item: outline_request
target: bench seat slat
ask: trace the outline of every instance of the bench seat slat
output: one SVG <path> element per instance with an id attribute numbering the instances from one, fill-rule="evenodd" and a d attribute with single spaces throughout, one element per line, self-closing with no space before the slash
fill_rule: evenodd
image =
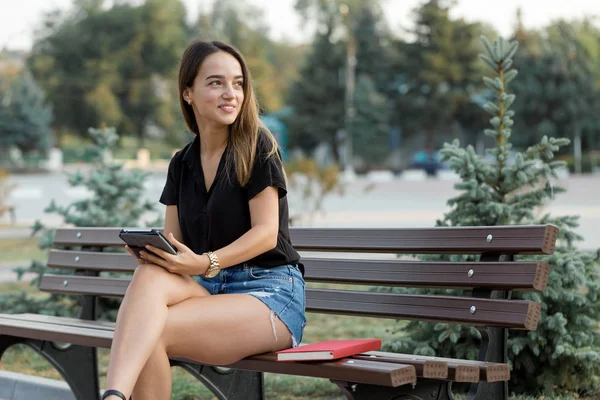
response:
<path id="1" fill-rule="evenodd" d="M 308 363 L 286 363 L 276 362 L 272 354 L 254 356 L 226 366 L 238 369 L 247 369 L 256 371 L 308 376 L 393 387 L 416 382 L 415 368 L 411 365 L 406 365 L 394 362 L 390 363 L 374 360 L 342 359 L 330 362 Z M 66 342 L 84 346 L 91 346 L 105 348 L 110 348 L 114 329 L 107 324 L 93 324 L 97 321 L 85 321 L 68 318 L 40 316 L 35 314 L 13 315 L 0 314 L 0 328 L 4 334 L 40 340 Z M 188 361 L 183 358 L 179 361 Z"/>
<path id="2" fill-rule="evenodd" d="M 471 298 L 471 297 L 417 295 L 350 291 L 344 290 L 306 289 L 306 311 L 373 317 L 415 319 L 492 326 L 501 326 L 518 329 L 535 330 L 541 310 L 539 303 L 527 301 Z M 40 290 L 71 294 L 90 294 L 102 296 L 123 296 L 130 281 L 130 279 L 105 278 L 56 275 L 43 275 Z M 471 307 L 475 307 L 475 312 L 471 313 Z"/>
<path id="3" fill-rule="evenodd" d="M 485 288 L 499 290 L 504 289 L 545 291 L 550 271 L 549 265 L 539 262 L 432 262 L 384 260 L 313 258 L 302 258 L 306 270 L 305 281 L 340 283 L 354 283 L 366 285 L 380 285 L 414 287 L 453 288 Z M 48 259 L 48 266 L 52 268 L 73 269 L 81 269 L 116 272 L 132 272 L 137 266 L 137 262 L 128 254 L 57 250 L 51 250 Z M 474 271 L 469 277 L 469 270 Z"/>
<path id="4" fill-rule="evenodd" d="M 467 254 L 489 252 L 519 254 L 552 254 L 555 249 L 555 242 L 558 231 L 556 226 L 548 224 L 532 226 L 461 227 L 411 228 L 383 229 L 301 228 L 291 228 L 290 233 L 293 245 L 297 250 L 406 253 L 462 253 Z M 119 228 L 63 228 L 56 231 L 54 243 L 60 246 L 124 246 L 118 236 Z M 486 239 L 491 235 L 491 240 Z"/>
<path id="5" fill-rule="evenodd" d="M 411 365 L 397 364 L 400 368 L 395 370 L 391 366 L 395 363 L 380 362 L 371 360 L 349 359 L 341 359 L 328 362 L 277 362 L 275 353 L 267 353 L 240 360 L 230 366 L 238 369 L 257 370 L 265 372 L 315 377 L 324 377 L 332 379 L 394 387 L 416 382 L 417 377 L 415 367 Z M 341 370 L 339 375 L 332 377 L 333 367 L 345 367 L 348 371 Z"/>
<path id="6" fill-rule="evenodd" d="M 447 365 L 448 373 L 446 377 L 437 375 L 432 367 L 430 374 L 422 376 L 440 379 L 446 379 L 451 381 L 462 382 L 475 382 L 479 381 L 492 382 L 508 381 L 510 378 L 510 366 L 507 364 L 455 359 L 439 357 L 432 357 L 408 354 L 392 353 L 377 351 L 371 351 L 352 357 L 362 359 L 369 358 L 373 358 L 388 362 L 410 363 L 414 365 L 419 362 L 427 367 L 427 363 L 442 363 Z"/>
<path id="7" fill-rule="evenodd" d="M 65 342 L 85 346 L 105 348 L 109 348 L 112 342 L 113 334 L 113 330 L 74 326 L 67 326 L 57 323 L 45 322 L 14 317 L 6 314 L 0 314 L 0 327 L 2 334 L 12 336 L 48 341 Z"/>
<path id="8" fill-rule="evenodd" d="M 506 381 L 510 379 L 510 369 L 508 365 L 504 364 L 436 357 L 384 352 L 380 351 L 371 351 L 350 357 L 368 361 L 377 361 L 415 366 L 417 377 L 426 378 L 431 378 L 461 382 L 473 382 L 482 381 L 491 382 Z M 0 314 L 0 327 L 5 325 L 1 322 L 7 320 L 42 323 L 53 325 L 58 325 L 71 328 L 94 329 L 98 331 L 98 335 L 107 338 L 112 336 L 100 333 L 100 331 L 113 332 L 114 326 L 113 322 L 83 320 L 75 318 L 39 315 L 40 314 L 20 314 L 12 315 Z M 274 352 L 248 358 L 247 361 L 256 360 L 276 362 Z M 281 363 L 275 365 L 280 368 Z"/>

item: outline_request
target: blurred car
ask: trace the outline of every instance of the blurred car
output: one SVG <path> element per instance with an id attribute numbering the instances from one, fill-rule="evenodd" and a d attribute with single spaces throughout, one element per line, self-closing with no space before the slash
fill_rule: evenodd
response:
<path id="1" fill-rule="evenodd" d="M 436 175 L 438 170 L 447 169 L 448 167 L 447 163 L 442 163 L 440 160 L 441 157 L 439 151 L 429 151 L 421 150 L 423 151 L 418 151 L 413 154 L 412 159 L 409 165 L 409 169 L 420 169 L 425 171 L 427 175 L 432 176 Z"/>

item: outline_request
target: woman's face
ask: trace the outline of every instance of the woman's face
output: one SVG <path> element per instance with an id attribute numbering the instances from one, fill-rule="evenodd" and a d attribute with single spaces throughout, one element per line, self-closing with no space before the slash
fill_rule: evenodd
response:
<path id="1" fill-rule="evenodd" d="M 193 106 L 199 127 L 219 125 L 231 125 L 238 116 L 244 100 L 242 68 L 236 58 L 228 53 L 220 51 L 205 58 L 200 68 L 191 88 L 187 88 L 184 94 L 184 100 Z"/>

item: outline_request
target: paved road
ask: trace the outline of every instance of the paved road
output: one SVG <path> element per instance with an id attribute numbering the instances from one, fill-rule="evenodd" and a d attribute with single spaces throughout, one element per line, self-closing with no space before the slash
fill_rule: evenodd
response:
<path id="1" fill-rule="evenodd" d="M 324 213 L 317 215 L 313 221 L 300 220 L 298 225 L 329 226 L 388 227 L 430 226 L 448 210 L 446 201 L 457 193 L 453 187 L 454 181 L 430 179 L 422 181 L 395 179 L 391 181 L 374 183 L 363 178 L 346 187 L 344 195 L 331 195 L 323 203 Z M 64 174 L 13 176 L 13 180 L 18 186 L 12 194 L 10 201 L 15 205 L 18 223 L 26 226 L 38 219 L 51 226 L 58 226 L 63 222 L 59 216 L 45 214 L 43 210 L 53 198 L 59 204 L 65 205 L 89 195 L 85 190 L 69 187 Z M 581 215 L 579 233 L 586 237 L 582 247 L 587 248 L 600 247 L 600 199 L 600 174 L 574 177 L 556 182 L 567 189 L 567 193 L 559 195 L 555 201 L 539 213 L 550 212 L 554 215 Z M 167 174 L 155 172 L 151 174 L 145 183 L 146 197 L 152 201 L 158 201 Z M 289 199 L 291 214 L 302 212 L 307 209 L 307 203 L 297 191 L 291 190 Z M 0 237 L 5 236 L 4 230 L 0 229 Z M 25 234 L 28 230 L 21 230 L 21 234 Z"/>

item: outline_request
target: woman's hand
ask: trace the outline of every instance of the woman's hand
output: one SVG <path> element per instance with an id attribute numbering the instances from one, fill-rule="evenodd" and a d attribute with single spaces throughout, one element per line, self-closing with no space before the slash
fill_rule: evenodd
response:
<path id="1" fill-rule="evenodd" d="M 144 259 L 138 258 L 136 254 L 131 250 L 128 245 L 125 245 L 126 250 L 136 259 L 139 265 L 145 264 L 146 262 Z"/>
<path id="2" fill-rule="evenodd" d="M 207 256 L 198 255 L 186 246 L 175 239 L 174 235 L 170 232 L 168 239 L 177 248 L 177 254 L 173 255 L 160 249 L 150 245 L 146 246 L 147 251 L 141 251 L 140 254 L 144 261 L 155 264 L 164 268 L 170 272 L 182 275 L 197 275 L 204 274 L 208 268 L 209 264 L 209 260 Z"/>

